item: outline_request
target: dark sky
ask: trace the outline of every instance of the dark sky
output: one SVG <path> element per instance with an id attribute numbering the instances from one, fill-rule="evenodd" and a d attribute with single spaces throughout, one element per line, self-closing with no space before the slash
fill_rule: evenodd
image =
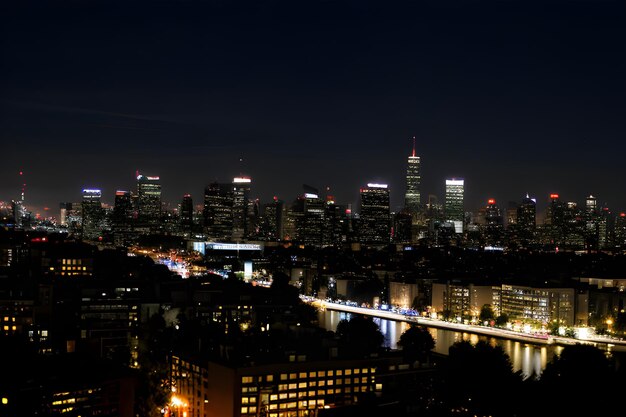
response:
<path id="1" fill-rule="evenodd" d="M 183 0 L 57 1 L 48 2 L 2 2 L 0 9 L 0 200 L 10 200 L 19 194 L 18 170 L 26 171 L 28 204 L 33 207 L 51 206 L 55 215 L 60 201 L 79 201 L 82 187 L 102 187 L 105 201 L 112 202 L 115 189 L 132 189 L 135 170 L 162 177 L 164 199 L 175 203 L 187 192 L 200 202 L 203 188 L 209 181 L 229 181 L 241 172 L 253 177 L 253 195 L 266 202 L 274 195 L 291 202 L 302 190 L 303 182 L 322 188 L 329 184 L 339 203 L 358 202 L 358 188 L 370 181 L 390 183 L 394 209 L 403 201 L 405 164 L 413 134 L 422 160 L 423 193 L 443 196 L 444 178 L 454 176 L 466 178 L 466 209 L 473 210 L 493 196 L 503 204 L 530 192 L 543 206 L 550 192 L 559 192 L 564 199 L 581 202 L 591 192 L 615 210 L 626 210 L 624 171 L 626 128 L 626 10 L 624 1 L 405 1 L 331 0 L 187 1 Z"/>

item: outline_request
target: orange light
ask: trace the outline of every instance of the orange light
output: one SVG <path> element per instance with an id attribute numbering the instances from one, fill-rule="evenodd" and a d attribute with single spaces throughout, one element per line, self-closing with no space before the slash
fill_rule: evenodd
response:
<path id="1" fill-rule="evenodd" d="M 488 204 L 490 205 L 494 205 L 496 202 L 496 200 L 494 199 L 488 199 Z"/>
<path id="2" fill-rule="evenodd" d="M 553 199 L 558 199 L 559 197 L 559 195 L 557 194 L 550 194 L 550 198 Z"/>

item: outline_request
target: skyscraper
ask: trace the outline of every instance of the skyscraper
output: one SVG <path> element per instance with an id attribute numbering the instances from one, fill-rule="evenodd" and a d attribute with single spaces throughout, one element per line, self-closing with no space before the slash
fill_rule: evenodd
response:
<path id="1" fill-rule="evenodd" d="M 101 235 L 102 223 L 104 219 L 104 213 L 101 201 L 101 189 L 83 189 L 82 194 L 82 233 L 83 239 L 90 240 L 96 240 Z"/>
<path id="2" fill-rule="evenodd" d="M 232 237 L 233 241 L 239 241 L 248 237 L 248 210 L 251 179 L 247 177 L 237 177 L 233 179 L 233 194 L 232 214 L 233 218 L 232 231 Z"/>
<path id="3" fill-rule="evenodd" d="M 464 179 L 452 179 L 446 179 L 445 207 L 444 212 L 446 222 L 454 224 L 455 233 L 463 233 L 464 227 Z"/>
<path id="4" fill-rule="evenodd" d="M 204 225 L 208 238 L 218 241 L 228 241 L 232 238 L 233 220 L 233 189 L 232 184 L 226 184 L 212 183 L 205 188 L 203 218 L 204 216 Z"/>
<path id="5" fill-rule="evenodd" d="M 527 237 L 531 235 L 534 231 L 536 226 L 536 199 L 530 198 L 528 194 L 526 194 L 526 197 L 522 199 L 521 203 L 517 209 L 517 219 L 516 223 L 520 231 L 524 233 Z"/>
<path id="6" fill-rule="evenodd" d="M 415 141 L 415 137 L 413 137 L 413 146 L 412 153 L 408 158 L 406 178 L 405 209 L 413 215 L 419 211 L 421 202 L 420 187 L 421 182 L 420 169 L 420 157 L 416 156 Z"/>
<path id="7" fill-rule="evenodd" d="M 360 193 L 361 200 L 360 219 L 360 242 L 367 244 L 386 244 L 390 242 L 390 203 L 389 192 L 387 184 L 378 184 L 370 183 L 365 187 L 361 188 Z"/>
<path id="8" fill-rule="evenodd" d="M 315 189 L 309 189 L 305 188 L 309 191 L 298 197 L 292 205 L 290 213 L 291 220 L 294 222 L 295 230 L 295 239 L 308 246 L 321 247 L 324 239 L 325 221 L 325 214 L 324 201 L 320 198 Z"/>
<path id="9" fill-rule="evenodd" d="M 193 213 L 194 215 L 193 206 L 193 202 L 192 198 L 190 194 L 185 194 L 182 199 L 180 213 L 180 222 L 182 230 L 187 233 L 191 232 L 193 227 Z"/>
<path id="10" fill-rule="evenodd" d="M 154 227 L 159 224 L 161 213 L 161 189 L 160 178 L 157 176 L 146 176 L 137 174 L 137 210 L 139 223 L 146 224 Z"/>
<path id="11" fill-rule="evenodd" d="M 118 190 L 115 194 L 115 198 L 112 219 L 113 238 L 116 245 L 124 245 L 130 241 L 134 217 L 131 195 L 129 191 Z"/>

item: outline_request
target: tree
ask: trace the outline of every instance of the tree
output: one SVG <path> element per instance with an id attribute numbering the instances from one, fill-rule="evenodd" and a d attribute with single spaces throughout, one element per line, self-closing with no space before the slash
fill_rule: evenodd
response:
<path id="1" fill-rule="evenodd" d="M 504 313 L 495 318 L 495 322 L 496 326 L 500 326 L 500 327 L 504 326 L 508 323 L 509 319 L 508 315 Z"/>
<path id="2" fill-rule="evenodd" d="M 398 345 L 402 347 L 403 352 L 405 359 L 411 362 L 418 361 L 423 362 L 427 360 L 430 354 L 430 352 L 435 346 L 435 342 L 431 334 L 425 327 L 412 324 L 410 328 L 403 333 L 398 341 Z"/>
<path id="3" fill-rule="evenodd" d="M 481 309 L 480 313 L 479 318 L 481 322 L 490 321 L 494 319 L 495 315 L 492 306 L 489 304 L 484 304 Z"/>
<path id="4" fill-rule="evenodd" d="M 501 347 L 481 341 L 474 345 L 466 341 L 456 343 L 450 347 L 448 361 L 444 369 L 444 387 L 439 390 L 445 396 L 444 400 L 450 409 L 467 409 L 468 415 L 514 415 L 517 404 L 510 401 L 510 394 L 518 391 L 521 381 L 521 374 L 513 372 L 511 363 L 508 356 Z"/>
<path id="5" fill-rule="evenodd" d="M 384 337 L 377 326 L 371 318 L 363 316 L 355 316 L 350 320 L 341 320 L 338 324 L 336 333 L 339 338 L 343 353 L 347 356 L 354 356 L 358 357 L 369 356 L 379 350 L 384 340 Z"/>
<path id="6" fill-rule="evenodd" d="M 564 347 L 559 357 L 555 356 L 552 361 L 548 363 L 540 378 L 538 393 L 538 402 L 542 401 L 550 407 L 553 415 L 566 415 L 611 415 L 610 410 L 620 406 L 620 389 L 624 384 L 618 380 L 610 362 L 603 351 L 591 345 L 576 344 Z M 556 404 L 549 398 L 566 398 L 577 393 L 584 393 L 585 398 L 599 398 L 603 401 L 560 401 Z"/>

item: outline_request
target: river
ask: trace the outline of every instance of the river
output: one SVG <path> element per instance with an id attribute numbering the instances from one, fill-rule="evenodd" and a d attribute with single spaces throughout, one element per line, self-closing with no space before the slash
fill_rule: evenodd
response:
<path id="1" fill-rule="evenodd" d="M 435 352 L 447 355 L 449 347 L 456 342 L 463 340 L 467 340 L 474 344 L 481 340 L 487 341 L 493 345 L 501 346 L 510 358 L 514 372 L 521 371 L 524 376 L 539 375 L 555 354 L 559 355 L 563 347 L 556 345 L 546 346 L 467 333 L 427 327 L 435 341 Z M 403 332 L 409 328 L 409 323 L 378 318 L 373 318 L 374 322 L 378 325 L 385 338 L 384 345 L 392 349 L 396 349 L 398 340 Z M 351 318 L 351 313 L 340 312 L 327 309 L 318 313 L 320 327 L 334 332 L 340 320 Z"/>

